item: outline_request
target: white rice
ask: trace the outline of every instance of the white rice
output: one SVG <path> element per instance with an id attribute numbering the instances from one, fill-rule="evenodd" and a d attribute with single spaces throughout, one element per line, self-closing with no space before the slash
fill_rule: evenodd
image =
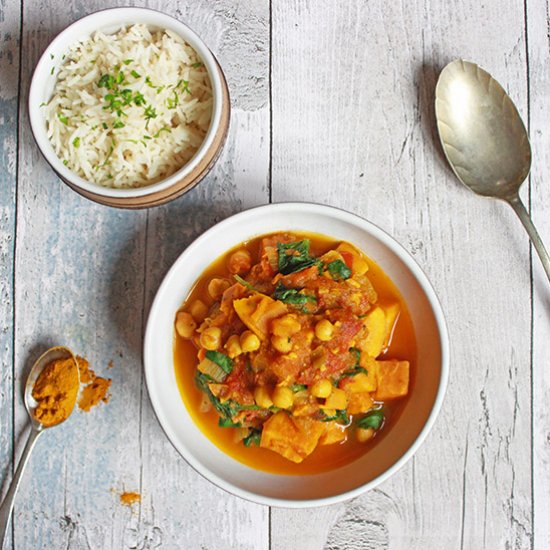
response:
<path id="1" fill-rule="evenodd" d="M 209 127 L 213 104 L 211 87 L 207 72 L 196 52 L 180 37 L 168 30 L 152 30 L 141 24 L 124 28 L 110 36 L 99 32 L 72 47 L 60 66 L 52 98 L 44 107 L 48 136 L 57 154 L 67 167 L 85 179 L 107 187 L 123 188 L 144 186 L 158 181 L 174 173 L 190 160 L 201 144 Z"/>

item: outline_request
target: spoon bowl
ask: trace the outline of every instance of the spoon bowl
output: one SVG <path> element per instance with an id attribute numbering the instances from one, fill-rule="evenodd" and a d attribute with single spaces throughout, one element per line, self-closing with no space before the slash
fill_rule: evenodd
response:
<path id="1" fill-rule="evenodd" d="M 24 393 L 24 400 L 31 424 L 31 429 L 28 439 L 7 493 L 0 507 L 0 547 L 3 546 L 5 535 L 12 512 L 15 496 L 23 473 L 33 448 L 39 436 L 47 429 L 57 426 L 68 419 L 74 408 L 76 401 L 76 395 L 72 403 L 69 408 L 67 416 L 56 424 L 46 426 L 35 417 L 34 413 L 37 403 L 32 395 L 33 389 L 38 378 L 46 366 L 53 361 L 60 359 L 72 359 L 76 368 L 76 383 L 80 385 L 80 379 L 78 365 L 72 351 L 65 347 L 59 346 L 50 349 L 43 353 L 34 364 L 27 378 Z"/>
<path id="2" fill-rule="evenodd" d="M 58 346 L 49 349 L 40 356 L 35 362 L 27 378 L 24 391 L 24 402 L 33 428 L 40 430 L 57 426 L 68 419 L 76 403 L 76 396 L 67 417 L 60 422 L 52 426 L 46 426 L 36 419 L 34 413 L 37 403 L 32 394 L 36 381 L 46 366 L 55 360 L 64 359 L 72 359 L 76 368 L 75 370 L 76 382 L 79 386 L 80 380 L 78 366 L 75 358 L 71 350 L 62 346 Z"/>
<path id="3" fill-rule="evenodd" d="M 550 258 L 519 196 L 520 186 L 527 177 L 531 166 L 531 149 L 526 129 L 515 105 L 500 84 L 488 73 L 475 64 L 459 59 L 448 64 L 441 73 L 436 86 L 435 103 L 437 126 L 443 150 L 454 173 L 462 183 L 478 194 L 506 201 L 513 207 L 528 233 L 538 253 L 547 275 L 550 281 Z"/>

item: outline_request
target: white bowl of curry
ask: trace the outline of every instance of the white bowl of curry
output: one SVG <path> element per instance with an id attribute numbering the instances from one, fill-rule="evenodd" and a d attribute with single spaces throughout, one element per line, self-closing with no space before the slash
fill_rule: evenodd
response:
<path id="1" fill-rule="evenodd" d="M 217 224 L 192 243 L 176 261 L 161 284 L 151 309 L 144 342 L 144 365 L 149 394 L 158 419 L 171 442 L 190 465 L 215 484 L 239 496 L 262 504 L 290 507 L 314 506 L 342 501 L 373 488 L 398 470 L 415 453 L 434 423 L 442 402 L 448 376 L 448 337 L 442 310 L 429 281 L 413 259 L 394 239 L 373 224 L 339 209 L 306 203 L 285 203 L 250 209 Z"/>

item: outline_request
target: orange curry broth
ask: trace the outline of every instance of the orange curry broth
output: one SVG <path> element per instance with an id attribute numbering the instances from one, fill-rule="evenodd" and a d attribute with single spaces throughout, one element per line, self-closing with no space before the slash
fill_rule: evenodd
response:
<path id="1" fill-rule="evenodd" d="M 199 409 L 203 394 L 195 384 L 197 349 L 191 340 L 183 339 L 174 329 L 174 361 L 177 381 L 182 398 L 192 418 L 206 436 L 221 450 L 238 461 L 258 470 L 285 475 L 303 475 L 320 473 L 343 466 L 357 459 L 380 441 L 391 429 L 392 422 L 400 413 L 408 396 L 392 401 L 384 401 L 385 424 L 372 440 L 362 444 L 356 440 L 351 429 L 348 432 L 345 440 L 337 444 L 319 446 L 302 462 L 297 464 L 270 450 L 253 445 L 247 447 L 240 441 L 234 442 L 234 429 L 218 427 L 219 416 L 213 407 L 208 413 L 202 413 Z M 387 351 L 376 359 L 381 360 L 389 358 L 408 360 L 410 365 L 409 395 L 415 382 L 416 364 L 416 344 L 411 318 L 405 303 L 396 287 L 380 267 L 363 253 L 369 267 L 367 274 L 378 294 L 378 306 L 399 302 L 400 313 Z M 233 278 L 226 266 L 226 259 L 237 249 L 247 248 L 253 257 L 253 263 L 257 261 L 260 241 L 269 235 L 262 235 L 229 250 L 207 268 L 196 282 L 182 307 L 196 299 L 200 299 L 209 306 L 213 301 L 207 290 L 208 282 L 214 277 Z M 310 239 L 310 253 L 317 257 L 334 248 L 341 242 L 319 234 L 299 232 L 285 232 L 301 239 Z"/>

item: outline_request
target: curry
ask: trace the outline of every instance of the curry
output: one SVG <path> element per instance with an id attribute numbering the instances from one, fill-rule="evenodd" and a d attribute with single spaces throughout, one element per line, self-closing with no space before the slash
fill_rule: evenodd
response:
<path id="1" fill-rule="evenodd" d="M 386 433 L 399 413 L 413 383 L 416 352 L 412 325 L 407 309 L 396 288 L 378 266 L 352 245 L 311 234 L 281 233 L 256 238 L 230 251 L 212 264 L 199 279 L 175 318 L 175 366 L 182 397 L 195 421 L 214 443 L 233 457 L 255 468 L 280 473 L 315 473 L 343 465 L 362 455 Z"/>

